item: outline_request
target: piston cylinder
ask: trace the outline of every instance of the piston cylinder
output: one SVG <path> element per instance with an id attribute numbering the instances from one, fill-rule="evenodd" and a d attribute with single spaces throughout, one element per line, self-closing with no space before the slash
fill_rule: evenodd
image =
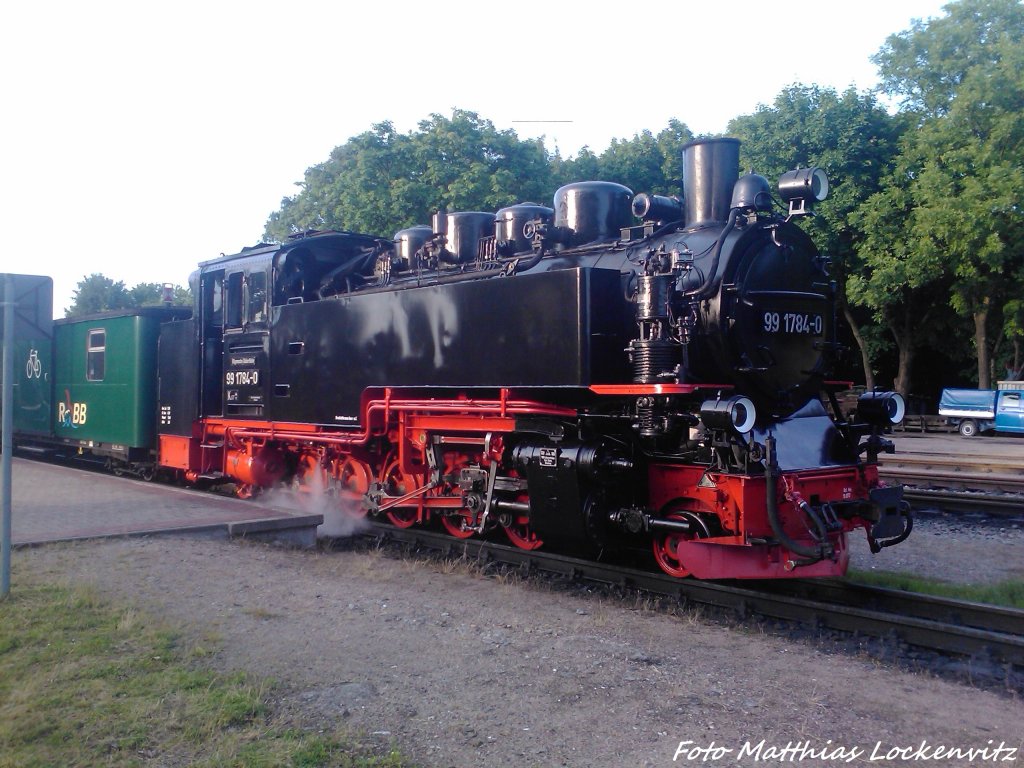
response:
<path id="1" fill-rule="evenodd" d="M 245 446 L 243 448 L 228 450 L 225 457 L 225 464 L 227 473 L 236 480 L 246 484 L 261 487 L 270 487 L 285 477 L 287 466 L 283 455 L 275 449 L 268 447 L 257 448 L 251 452 Z"/>

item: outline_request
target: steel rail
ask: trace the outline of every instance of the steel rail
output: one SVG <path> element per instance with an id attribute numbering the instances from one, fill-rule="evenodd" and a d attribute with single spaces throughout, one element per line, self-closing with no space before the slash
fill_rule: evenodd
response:
<path id="1" fill-rule="evenodd" d="M 922 503 L 931 505 L 945 511 L 968 512 L 982 513 L 1000 517 L 1015 517 L 1024 515 L 1024 495 L 1010 495 L 971 493 L 949 489 L 936 489 L 904 487 L 904 498 L 913 503 Z"/>
<path id="2" fill-rule="evenodd" d="M 879 470 L 880 478 L 929 487 L 957 489 L 993 490 L 1013 493 L 1024 492 L 1024 476 L 1007 474 L 958 472 L 944 471 L 930 471 L 913 468 L 895 468 L 887 467 Z"/>
<path id="3" fill-rule="evenodd" d="M 676 579 L 664 574 L 599 563 L 541 551 L 528 551 L 480 539 L 461 539 L 416 528 L 402 529 L 372 522 L 370 529 L 361 535 L 382 544 L 393 543 L 454 557 L 518 567 L 525 572 L 545 572 L 575 580 L 583 580 L 670 597 L 685 605 L 701 605 L 732 612 L 744 618 L 754 615 L 890 642 L 894 641 L 946 655 L 965 656 L 1024 668 L 1024 611 L 857 585 L 851 587 L 840 582 L 789 582 L 726 583 Z"/>
<path id="4" fill-rule="evenodd" d="M 1012 608 L 959 600 L 839 580 L 816 580 L 812 581 L 782 581 L 768 582 L 758 587 L 778 593 L 810 599 L 825 600 L 832 603 L 888 613 L 896 613 L 946 624 L 1002 633 L 1013 636 L 1024 637 L 1024 611 Z"/>
<path id="5" fill-rule="evenodd" d="M 899 450 L 896 454 L 881 456 L 879 460 L 880 468 L 942 467 L 963 470 L 975 470 L 980 473 L 995 473 L 1017 475 L 1024 481 L 1024 461 L 998 456 L 953 456 L 942 454 Z"/>
<path id="6" fill-rule="evenodd" d="M 1021 511 L 1012 497 L 970 495 L 956 492 L 965 490 L 994 491 L 1012 494 L 1024 494 L 1024 461 L 998 456 L 965 456 L 957 457 L 926 452 L 901 451 L 897 455 L 880 457 L 879 474 L 882 479 L 909 484 L 905 495 L 911 500 L 942 503 L 944 509 L 976 511 L 983 508 L 993 514 L 1015 514 Z"/>

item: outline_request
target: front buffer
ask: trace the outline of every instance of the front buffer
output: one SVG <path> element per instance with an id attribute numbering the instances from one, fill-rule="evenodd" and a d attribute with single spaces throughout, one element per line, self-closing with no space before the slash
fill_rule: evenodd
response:
<path id="1" fill-rule="evenodd" d="M 864 527 L 874 550 L 904 540 L 910 531 L 901 487 L 888 488 L 878 485 L 876 467 L 854 466 L 780 472 L 770 464 L 763 477 L 711 472 L 708 468 L 653 463 L 648 470 L 653 508 L 662 510 L 658 520 L 680 523 L 676 530 L 654 531 L 654 553 L 660 567 L 672 576 L 706 579 L 757 579 L 835 577 L 845 575 L 849 560 L 847 533 Z"/>

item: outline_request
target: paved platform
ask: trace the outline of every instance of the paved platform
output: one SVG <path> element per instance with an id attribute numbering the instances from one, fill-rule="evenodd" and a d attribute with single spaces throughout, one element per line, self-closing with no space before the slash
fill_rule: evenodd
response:
<path id="1" fill-rule="evenodd" d="M 315 545 L 317 526 L 323 522 L 323 516 L 300 509 L 290 510 L 256 500 L 241 500 L 164 484 L 111 476 L 100 472 L 14 457 L 13 462 L 12 529 L 14 546 L 102 537 L 174 533 L 206 533 L 212 535 L 267 538 L 302 546 Z"/>
<path id="2" fill-rule="evenodd" d="M 942 434 L 895 433 L 886 437 L 894 440 L 898 452 L 902 451 L 925 452 L 953 456 L 988 457 L 1024 460 L 1024 436 L 1008 435 L 980 435 L 972 437 L 964 437 L 956 433 Z"/>

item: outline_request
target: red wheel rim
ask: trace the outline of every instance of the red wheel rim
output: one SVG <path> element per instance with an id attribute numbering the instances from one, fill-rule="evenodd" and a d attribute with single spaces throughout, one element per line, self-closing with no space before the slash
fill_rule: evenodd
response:
<path id="1" fill-rule="evenodd" d="M 406 475 L 402 470 L 398 459 L 394 458 L 386 464 L 382 477 L 382 483 L 388 496 L 395 497 L 400 497 L 416 489 L 419 485 L 416 475 Z M 417 523 L 418 519 L 418 506 L 415 502 L 410 506 L 397 506 L 386 510 L 386 515 L 393 525 L 400 528 L 407 528 Z"/>
<path id="2" fill-rule="evenodd" d="M 235 486 L 235 496 L 240 499 L 252 499 L 256 494 L 258 489 L 256 485 L 245 483 L 237 483 Z"/>
<path id="3" fill-rule="evenodd" d="M 530 551 L 535 550 L 543 546 L 543 542 L 533 530 L 529 523 L 529 516 L 525 514 L 515 514 L 507 525 L 503 526 L 506 534 L 510 541 L 518 548 Z M 524 493 L 517 497 L 516 502 L 529 504 L 529 495 Z M 510 475 L 518 478 L 518 473 L 513 470 Z"/>
<path id="4" fill-rule="evenodd" d="M 669 532 L 664 534 L 654 536 L 652 544 L 654 556 L 660 568 L 670 576 L 681 578 L 689 577 L 690 573 L 679 560 L 676 548 L 681 541 L 688 541 L 697 537 L 691 532 Z M 677 513 L 670 513 L 665 516 L 670 520 L 683 521 L 688 520 L 687 516 Z"/>
<path id="5" fill-rule="evenodd" d="M 523 517 L 517 517 L 508 525 L 504 527 L 505 533 L 513 544 L 521 549 L 533 551 L 539 548 L 543 545 L 543 541 L 539 539 L 537 535 L 530 526 L 528 520 Z"/>
<path id="6" fill-rule="evenodd" d="M 464 530 L 462 527 L 463 523 L 473 524 L 472 514 L 468 509 L 464 508 L 462 510 L 450 512 L 442 512 L 440 515 L 442 524 L 448 533 L 454 537 L 462 539 L 466 539 L 472 537 L 476 531 L 470 530 Z"/>
<path id="7" fill-rule="evenodd" d="M 345 511 L 355 516 L 365 516 L 367 509 L 361 504 L 371 485 L 373 475 L 369 465 L 362 461 L 353 457 L 346 457 L 337 470 L 338 488 L 338 493 L 341 499 L 345 503 Z"/>

